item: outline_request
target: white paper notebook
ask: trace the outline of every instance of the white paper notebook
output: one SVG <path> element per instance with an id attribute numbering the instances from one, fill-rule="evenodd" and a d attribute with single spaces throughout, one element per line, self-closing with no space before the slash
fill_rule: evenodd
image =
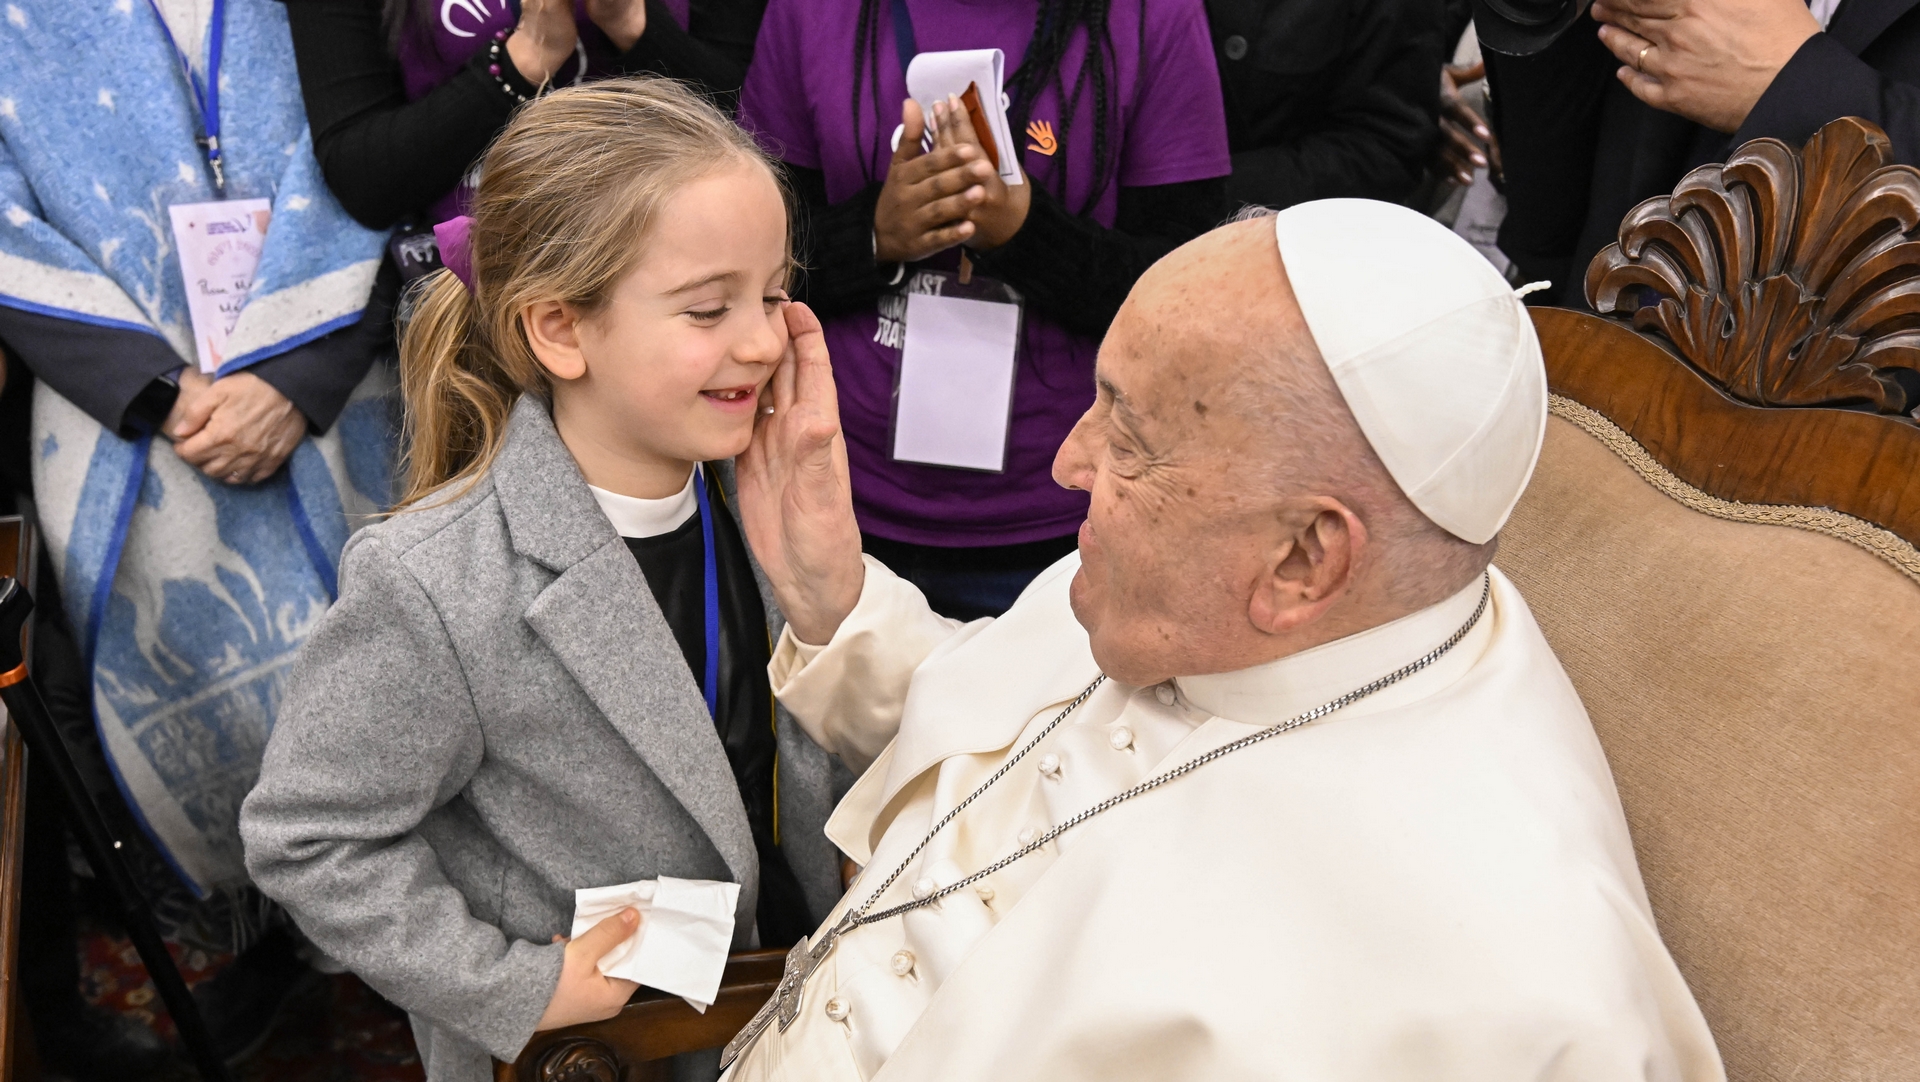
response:
<path id="1" fill-rule="evenodd" d="M 1003 83 L 1004 54 L 998 49 L 924 52 L 917 54 L 909 65 L 906 75 L 907 90 L 930 119 L 932 103 L 943 100 L 949 95 L 962 96 L 971 84 L 976 86 L 992 132 L 1002 180 L 1010 186 L 1024 183 L 1016 156 L 1017 148 L 1010 131 Z"/>

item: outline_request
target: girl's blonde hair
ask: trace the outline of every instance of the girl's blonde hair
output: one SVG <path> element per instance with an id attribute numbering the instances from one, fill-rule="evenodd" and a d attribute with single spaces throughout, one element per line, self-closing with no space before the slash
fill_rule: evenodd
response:
<path id="1" fill-rule="evenodd" d="M 400 373 L 406 416 L 403 511 L 442 488 L 457 499 L 484 475 L 503 442 L 510 410 L 524 393 L 550 399 L 549 380 L 530 349 L 519 315 L 528 304 L 557 299 L 589 313 L 599 310 L 638 256 L 638 243 L 667 199 L 686 184 L 739 161 L 758 163 L 780 184 L 780 171 L 748 135 L 699 94 L 669 79 L 638 77 L 603 81 L 546 94 L 519 110 L 485 155 L 470 214 L 471 290 L 450 271 L 437 272 L 421 284 L 400 348 Z"/>

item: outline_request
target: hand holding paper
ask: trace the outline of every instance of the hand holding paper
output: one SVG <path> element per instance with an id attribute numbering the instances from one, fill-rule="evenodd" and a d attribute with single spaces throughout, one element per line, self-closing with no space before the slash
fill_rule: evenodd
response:
<path id="1" fill-rule="evenodd" d="M 635 982 L 603 976 L 598 968 L 601 957 L 630 938 L 640 916 L 633 908 L 623 908 L 574 936 L 566 945 L 561 976 L 547 1007 L 535 1028 L 542 1031 L 609 1018 L 617 1014 L 636 988 Z"/>
<path id="2" fill-rule="evenodd" d="M 607 919 L 630 909 L 641 914 L 638 928 L 596 955 L 598 973 L 611 980 L 641 984 L 679 995 L 703 1014 L 716 997 L 732 939 L 739 884 L 663 877 L 625 884 L 577 890 L 573 930 L 576 940 L 599 935 Z"/>
<path id="3" fill-rule="evenodd" d="M 1020 172 L 1017 160 L 1004 159 L 1001 174 L 983 180 L 984 197 L 971 208 L 969 219 L 976 227 L 975 236 L 964 243 L 977 250 L 989 250 L 1007 243 L 1023 226 L 1031 205 L 1031 187 L 1023 183 L 1010 185 L 1002 178 L 1009 168 L 1018 179 Z M 987 152 L 980 139 L 981 120 L 958 95 L 934 104 L 934 142 L 936 151 L 949 147 L 974 147 Z"/>
<path id="4" fill-rule="evenodd" d="M 882 262 L 909 262 L 923 259 L 970 239 L 976 230 L 968 215 L 987 195 L 984 185 L 995 173 L 976 146 L 945 146 L 923 153 L 924 114 L 919 104 L 910 98 L 904 102 L 902 132 L 875 208 L 875 258 Z"/>

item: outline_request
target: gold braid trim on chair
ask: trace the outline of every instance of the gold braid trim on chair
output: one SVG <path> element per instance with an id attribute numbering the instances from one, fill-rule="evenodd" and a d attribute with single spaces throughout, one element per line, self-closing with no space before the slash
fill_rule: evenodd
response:
<path id="1" fill-rule="evenodd" d="M 1920 551 L 1892 532 L 1845 513 L 1817 507 L 1741 503 L 1718 498 L 1683 481 L 1654 459 L 1636 440 L 1602 414 L 1568 397 L 1550 394 L 1550 413 L 1574 424 L 1606 446 L 1656 490 L 1692 510 L 1725 520 L 1790 527 L 1828 535 L 1852 544 L 1887 562 L 1916 583 L 1920 583 Z"/>

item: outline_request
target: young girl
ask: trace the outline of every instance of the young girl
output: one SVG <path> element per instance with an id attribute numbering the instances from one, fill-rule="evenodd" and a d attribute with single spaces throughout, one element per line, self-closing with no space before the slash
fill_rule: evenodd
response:
<path id="1" fill-rule="evenodd" d="M 771 166 L 751 141 L 704 100 L 668 81 L 618 80 L 552 93 L 520 111 L 486 157 L 466 241 L 425 289 L 401 349 L 411 451 L 404 513 L 362 531 L 345 552 L 340 596 L 303 651 L 242 823 L 250 872 L 318 945 L 410 1012 L 430 1080 L 490 1080 L 489 1056 L 512 1061 L 534 1031 L 612 1016 L 634 986 L 598 975 L 595 962 L 637 927 L 630 909 L 566 944 L 576 890 L 665 876 L 740 882 L 734 947 L 787 945 L 812 928 L 838 894 L 837 861 L 821 832 L 834 790 L 833 766 L 773 705 L 766 676 L 770 634 L 777 634 L 731 510 L 731 457 L 748 446 L 762 390 L 790 348 L 790 326 L 817 336 L 818 324 L 784 295 L 790 263 L 785 202 Z"/>

